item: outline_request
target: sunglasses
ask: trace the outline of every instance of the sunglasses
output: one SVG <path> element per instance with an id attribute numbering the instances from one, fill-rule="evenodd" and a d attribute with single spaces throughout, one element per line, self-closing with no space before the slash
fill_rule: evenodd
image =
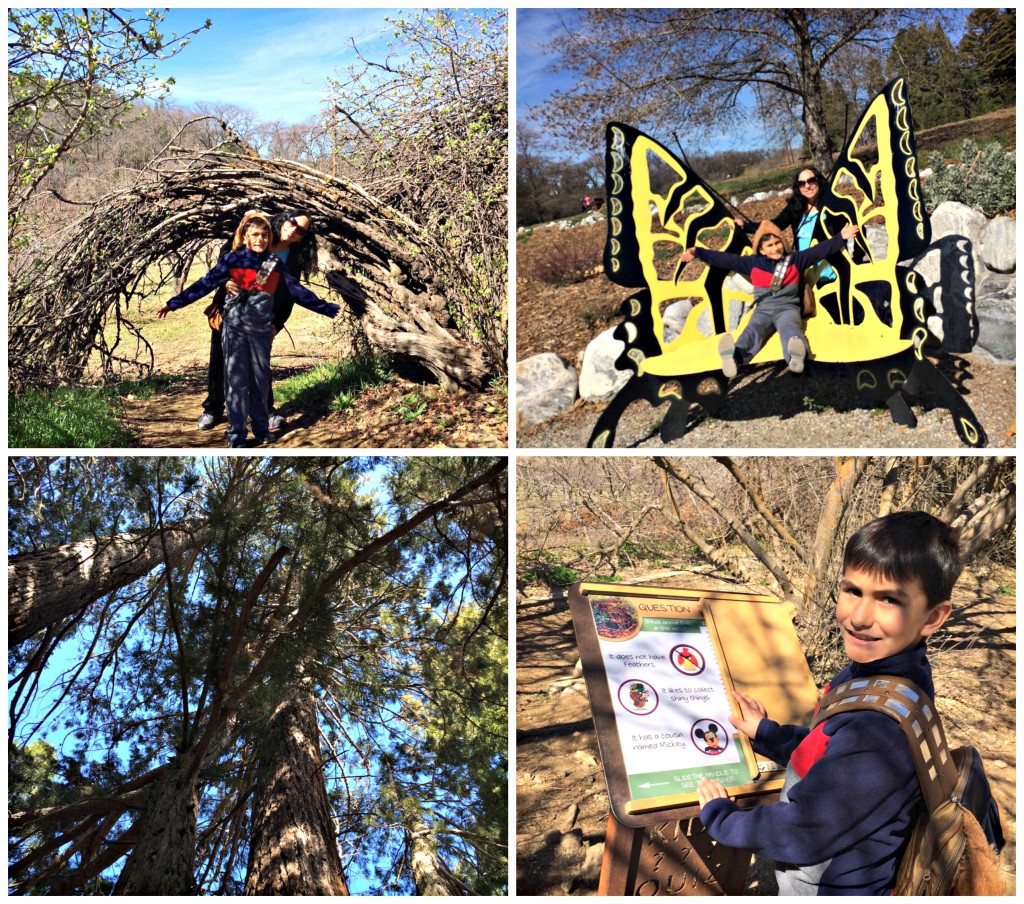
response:
<path id="1" fill-rule="evenodd" d="M 799 187 L 804 187 L 810 185 L 816 185 L 818 181 L 817 177 L 813 176 L 805 180 L 798 179 L 797 183 Z"/>
<path id="2" fill-rule="evenodd" d="M 290 218 L 286 221 L 296 230 L 300 238 L 305 236 L 307 232 L 307 229 L 298 224 L 295 218 Z"/>

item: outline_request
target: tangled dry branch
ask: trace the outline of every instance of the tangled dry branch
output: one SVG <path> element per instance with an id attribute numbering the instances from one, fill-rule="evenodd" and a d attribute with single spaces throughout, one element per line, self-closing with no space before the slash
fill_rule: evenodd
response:
<path id="1" fill-rule="evenodd" d="M 437 258 L 428 233 L 404 214 L 384 204 L 353 183 L 287 160 L 265 159 L 229 150 L 198 152 L 176 149 L 150 166 L 132 188 L 107 195 L 67 229 L 60 245 L 48 259 L 38 260 L 11 277 L 9 329 L 10 378 L 14 386 L 80 382 L 94 354 L 108 377 L 132 368 L 143 375 L 153 367 L 152 350 L 131 318 L 131 300 L 153 296 L 186 273 L 193 258 L 212 242 L 223 242 L 246 210 L 304 208 L 314 217 L 320 239 L 319 267 L 356 317 L 373 346 L 424 366 L 446 386 L 481 387 L 494 366 L 481 349 L 449 327 L 446 280 L 433 263 Z"/>

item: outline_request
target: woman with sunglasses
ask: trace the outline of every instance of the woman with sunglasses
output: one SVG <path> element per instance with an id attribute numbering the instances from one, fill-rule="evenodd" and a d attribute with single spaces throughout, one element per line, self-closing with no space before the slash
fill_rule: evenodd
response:
<path id="1" fill-rule="evenodd" d="M 317 255 L 316 236 L 310 215 L 305 210 L 297 209 L 276 214 L 271 220 L 273 235 L 270 250 L 280 258 L 286 270 L 296 279 L 309 278 L 316 269 Z M 208 380 L 208 394 L 203 403 L 204 412 L 198 422 L 199 429 L 209 430 L 224 419 L 225 404 L 224 389 L 224 364 L 220 331 L 212 328 Z M 274 299 L 274 336 L 282 330 L 294 307 L 294 302 L 283 280 L 280 280 Z M 269 394 L 270 432 L 279 432 L 283 425 L 283 417 L 274 411 L 272 385 Z M 224 295 L 237 293 L 239 287 L 230 282 L 214 298 L 214 303 L 223 302 Z"/>
<path id="2" fill-rule="evenodd" d="M 816 167 L 811 166 L 800 170 L 794 179 L 792 193 L 785 208 L 770 221 L 781 230 L 791 227 L 795 237 L 796 250 L 802 251 L 810 247 L 819 214 L 819 203 L 825 178 Z M 825 263 L 818 276 L 817 284 L 832 282 L 836 277 L 835 271 Z M 760 223 L 750 221 L 742 217 L 736 217 L 735 221 L 746 233 L 754 234 Z"/>

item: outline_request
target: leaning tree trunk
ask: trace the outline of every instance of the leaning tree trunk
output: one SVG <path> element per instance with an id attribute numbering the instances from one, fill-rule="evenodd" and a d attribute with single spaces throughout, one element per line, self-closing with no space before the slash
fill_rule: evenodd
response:
<path id="1" fill-rule="evenodd" d="M 194 895 L 196 891 L 194 868 L 195 861 L 198 801 L 196 783 L 197 766 L 194 754 L 186 754 L 176 762 L 171 770 L 156 781 L 147 792 L 144 810 L 133 827 L 138 833 L 138 839 L 122 870 L 115 889 L 117 895 Z"/>
<path id="2" fill-rule="evenodd" d="M 460 386 L 475 389 L 481 388 L 490 370 L 480 347 L 468 344 L 443 326 L 448 320 L 445 298 L 428 292 L 416 293 L 397 281 L 403 275 L 396 271 L 377 278 L 380 286 L 390 293 L 390 298 L 381 304 L 366 292 L 347 274 L 339 270 L 332 270 L 326 274 L 329 285 L 343 297 L 348 307 L 357 317 L 370 344 L 397 359 L 413 362 L 426 369 L 448 390 Z"/>
<path id="3" fill-rule="evenodd" d="M 159 534 L 127 532 L 97 540 L 92 538 L 55 548 L 13 556 L 8 563 L 8 590 L 9 646 L 13 647 L 45 628 L 59 623 L 107 594 L 122 588 L 150 572 L 163 561 L 163 548 Z M 184 531 L 174 531 L 166 534 L 168 552 L 173 556 L 180 555 L 189 536 Z"/>
<path id="4" fill-rule="evenodd" d="M 348 895 L 338 850 L 335 825 L 327 795 L 321 760 L 315 702 L 309 687 L 301 686 L 277 706 L 261 738 L 259 772 L 253 803 L 248 872 L 244 895 Z"/>

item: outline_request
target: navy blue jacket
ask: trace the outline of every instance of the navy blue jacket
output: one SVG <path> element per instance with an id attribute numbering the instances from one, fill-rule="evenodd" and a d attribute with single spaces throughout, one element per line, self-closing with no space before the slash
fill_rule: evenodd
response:
<path id="1" fill-rule="evenodd" d="M 726 845 L 750 850 L 776 861 L 781 894 L 856 895 L 885 895 L 892 889 L 900 852 L 923 801 L 906 739 L 896 721 L 881 713 L 858 711 L 833 716 L 811 731 L 801 726 L 781 725 L 766 718 L 760 722 L 753 745 L 756 752 L 788 766 L 781 802 L 743 811 L 727 799 L 715 799 L 701 809 L 701 819 L 714 839 Z M 931 697 L 935 697 L 925 643 L 914 648 L 869 664 L 850 663 L 834 677 L 834 684 L 861 677 L 889 674 L 910 679 Z"/>
<path id="2" fill-rule="evenodd" d="M 224 254 L 209 272 L 167 303 L 170 310 L 177 310 L 203 297 L 232 279 L 244 290 L 252 289 L 262 262 L 273 254 L 269 251 L 258 254 L 245 247 Z M 280 281 L 283 281 L 295 302 L 308 309 L 332 318 L 338 314 L 339 305 L 323 301 L 299 283 L 284 266 L 279 265 L 271 275 L 264 288 L 266 293 L 272 298 Z"/>
<path id="3" fill-rule="evenodd" d="M 808 267 L 834 254 L 847 244 L 839 232 L 831 238 L 801 251 L 793 252 L 780 287 L 773 294 L 770 289 L 778 262 L 760 254 L 740 255 L 696 247 L 695 257 L 715 268 L 737 272 L 750 277 L 754 290 L 755 300 L 760 301 L 772 295 L 785 297 L 797 302 L 801 273 Z"/>

